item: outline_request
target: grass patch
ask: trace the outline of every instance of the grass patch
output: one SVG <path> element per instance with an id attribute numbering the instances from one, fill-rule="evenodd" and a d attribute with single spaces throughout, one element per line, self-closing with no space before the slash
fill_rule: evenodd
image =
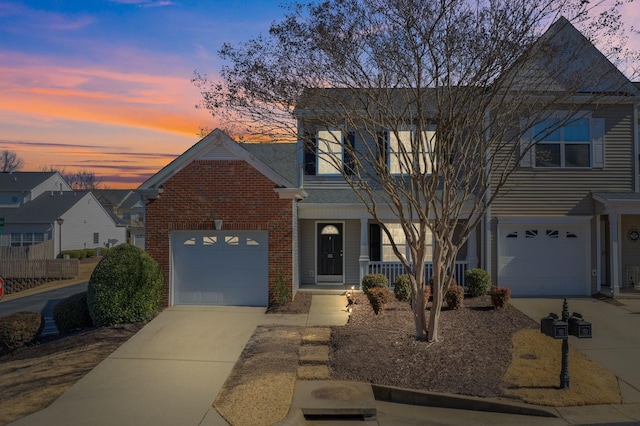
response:
<path id="1" fill-rule="evenodd" d="M 512 362 L 503 378 L 503 386 L 506 394 L 517 397 L 527 403 L 550 406 L 572 406 L 596 404 L 621 404 L 619 385 L 616 376 L 570 345 L 569 358 L 570 389 L 559 389 L 561 362 L 561 341 L 544 335 L 538 330 L 524 330 L 517 333 L 513 339 L 513 357 Z"/>

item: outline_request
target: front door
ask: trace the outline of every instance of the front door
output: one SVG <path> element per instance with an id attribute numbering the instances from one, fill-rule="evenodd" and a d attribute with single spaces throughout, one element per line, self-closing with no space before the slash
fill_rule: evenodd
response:
<path id="1" fill-rule="evenodd" d="M 318 244 L 317 251 L 318 255 L 317 264 L 317 277 L 318 283 L 327 282 L 343 282 L 343 224 L 339 223 L 317 223 L 317 238 Z"/>

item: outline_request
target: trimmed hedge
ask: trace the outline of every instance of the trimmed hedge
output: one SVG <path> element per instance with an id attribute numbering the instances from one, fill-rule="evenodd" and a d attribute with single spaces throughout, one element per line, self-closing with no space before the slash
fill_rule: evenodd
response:
<path id="1" fill-rule="evenodd" d="M 411 281 L 409 275 L 403 274 L 397 276 L 395 281 L 393 290 L 395 296 L 398 301 L 405 301 L 410 302 L 412 297 Z"/>
<path id="2" fill-rule="evenodd" d="M 53 319 L 60 334 L 65 334 L 80 329 L 91 327 L 93 324 L 89 311 L 87 303 L 87 292 L 85 291 L 68 297 L 59 302 L 53 309 Z"/>
<path id="3" fill-rule="evenodd" d="M 382 274 L 368 274 L 363 277 L 362 282 L 362 289 L 365 294 L 368 293 L 369 289 L 374 288 L 389 288 L 389 282 L 386 276 Z"/>
<path id="4" fill-rule="evenodd" d="M 366 293 L 368 299 L 376 315 L 377 315 L 383 312 L 386 305 L 389 301 L 391 296 L 391 292 L 388 288 L 376 287 L 371 287 Z"/>
<path id="5" fill-rule="evenodd" d="M 109 250 L 93 271 L 89 282 L 87 294 L 87 302 L 91 318 L 96 326 L 106 326 L 147 321 L 154 317 L 160 309 L 162 300 L 163 284 L 163 275 L 158 263 L 143 250 L 130 244 L 123 244 Z"/>
<path id="6" fill-rule="evenodd" d="M 468 293 L 470 297 L 474 297 L 481 296 L 489 294 L 491 286 L 491 278 L 487 271 L 479 268 L 474 268 L 466 271 L 465 276 L 465 283 L 468 289 Z"/>
<path id="7" fill-rule="evenodd" d="M 26 346 L 38 338 L 44 327 L 44 319 L 41 313 L 29 311 L 21 311 L 0 317 L 0 354 L 6 354 L 22 347 Z"/>
<path id="8" fill-rule="evenodd" d="M 445 293 L 444 299 L 450 309 L 456 309 L 464 307 L 464 287 L 456 285 L 451 285 Z"/>

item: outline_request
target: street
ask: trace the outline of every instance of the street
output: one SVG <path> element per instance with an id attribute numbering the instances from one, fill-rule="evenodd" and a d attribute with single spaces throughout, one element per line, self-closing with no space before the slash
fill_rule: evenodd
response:
<path id="1" fill-rule="evenodd" d="M 69 296 L 86 290 L 88 283 L 83 283 L 61 288 L 8 301 L 0 301 L 0 317 L 12 313 L 22 311 L 29 311 L 42 312 L 45 323 L 42 334 L 43 336 L 57 333 L 57 329 L 53 320 L 52 315 L 53 309 L 56 304 L 65 298 Z"/>

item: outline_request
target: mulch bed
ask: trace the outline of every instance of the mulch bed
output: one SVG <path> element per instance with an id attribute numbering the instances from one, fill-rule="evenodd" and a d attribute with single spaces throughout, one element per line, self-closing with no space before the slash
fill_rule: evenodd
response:
<path id="1" fill-rule="evenodd" d="M 501 310 L 494 310 L 489 296 L 464 299 L 464 308 L 456 310 L 442 309 L 440 323 L 440 343 L 430 343 L 416 340 L 412 312 L 408 303 L 392 300 L 381 315 L 376 315 L 363 294 L 356 294 L 357 304 L 347 326 L 333 328 L 331 343 L 330 368 L 333 379 L 359 381 L 415 389 L 485 397 L 505 396 L 501 388 L 501 380 L 512 360 L 512 336 L 522 329 L 539 327 L 535 322 L 511 306 Z"/>

